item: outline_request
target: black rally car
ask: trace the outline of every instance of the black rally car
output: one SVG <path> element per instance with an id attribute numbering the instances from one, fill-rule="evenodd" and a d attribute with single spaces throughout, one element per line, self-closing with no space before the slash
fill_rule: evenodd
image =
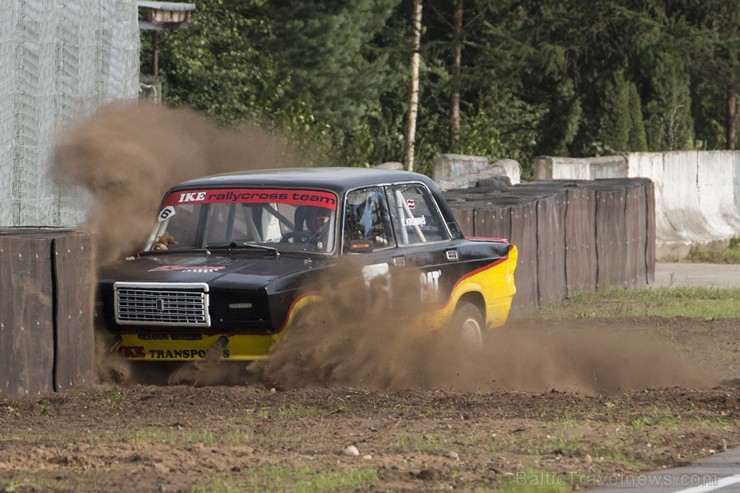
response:
<path id="1" fill-rule="evenodd" d="M 154 228 L 144 248 L 134 256 L 100 270 L 97 305 L 109 348 L 132 360 L 193 361 L 217 351 L 222 360 L 248 361 L 266 358 L 272 345 L 284 334 L 295 328 L 300 312 L 320 301 L 319 285 L 321 272 L 342 267 L 350 259 L 363 270 L 357 289 L 362 291 L 378 278 L 392 288 L 394 275 L 418 276 L 418 293 L 411 293 L 425 317 L 427 330 L 457 330 L 461 337 L 478 342 L 484 329 L 502 325 L 507 319 L 515 289 L 516 248 L 503 239 L 466 239 L 434 182 L 426 176 L 410 172 L 360 168 L 307 168 L 256 171 L 218 175 L 187 181 L 172 188 L 163 199 Z M 404 303 L 408 303 L 410 293 L 404 293 Z M 382 292 L 393 298 L 393 289 Z"/>

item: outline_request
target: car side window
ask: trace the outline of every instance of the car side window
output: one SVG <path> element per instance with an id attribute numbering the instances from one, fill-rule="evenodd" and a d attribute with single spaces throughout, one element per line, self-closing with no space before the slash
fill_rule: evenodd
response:
<path id="1" fill-rule="evenodd" d="M 359 240 L 369 241 L 372 245 L 374 250 L 390 247 L 394 245 L 389 216 L 389 211 L 384 191 L 381 187 L 372 187 L 364 189 L 354 190 L 348 194 L 345 207 L 344 230 L 344 249 L 348 251 L 352 241 Z"/>
<path id="2" fill-rule="evenodd" d="M 428 190 L 420 184 L 403 184 L 389 187 L 389 198 L 391 215 L 396 236 L 400 245 L 410 245 L 445 240 L 449 239 L 444 226 L 444 222 L 433 198 Z"/>

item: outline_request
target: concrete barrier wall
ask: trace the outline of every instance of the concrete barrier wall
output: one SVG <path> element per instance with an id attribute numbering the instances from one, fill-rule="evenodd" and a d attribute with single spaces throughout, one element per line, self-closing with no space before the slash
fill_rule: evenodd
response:
<path id="1" fill-rule="evenodd" d="M 439 154 L 434 157 L 432 177 L 442 190 L 476 187 L 479 183 L 491 180 L 498 181 L 507 185 L 519 184 L 521 176 L 521 167 L 518 161 L 509 159 L 502 160 L 492 164 L 484 157 L 449 154 Z"/>
<path id="2" fill-rule="evenodd" d="M 615 155 L 590 158 L 541 157 L 534 158 L 534 179 L 538 181 L 544 180 L 561 179 L 591 180 L 605 178 L 618 178 L 627 176 L 628 164 L 625 156 Z"/>
<path id="3" fill-rule="evenodd" d="M 631 153 L 615 156 L 581 159 L 540 157 L 535 160 L 534 177 L 539 180 L 566 179 L 582 179 L 591 180 L 606 177 L 645 177 L 654 181 L 657 259 L 661 261 L 674 261 L 686 257 L 693 248 L 727 244 L 732 237 L 740 236 L 740 151 L 681 151 L 664 153 Z"/>
<path id="4" fill-rule="evenodd" d="M 91 239 L 88 234 L 69 230 L 27 229 L 0 229 L 0 393 L 34 396 L 96 381 L 93 319 L 93 271 Z"/>
<path id="5" fill-rule="evenodd" d="M 512 304 L 513 315 L 535 311 L 539 306 L 557 301 L 578 292 L 599 290 L 610 286 L 641 287 L 653 282 L 655 265 L 655 197 L 652 181 L 641 178 L 591 180 L 555 180 L 536 182 L 504 188 L 481 187 L 446 191 L 445 195 L 466 236 L 506 237 L 519 249 L 519 259 L 515 276 L 518 291 Z"/>
<path id="6" fill-rule="evenodd" d="M 740 211 L 740 152 L 736 152 L 733 154 L 734 168 L 734 192 L 735 204 L 736 210 Z"/>

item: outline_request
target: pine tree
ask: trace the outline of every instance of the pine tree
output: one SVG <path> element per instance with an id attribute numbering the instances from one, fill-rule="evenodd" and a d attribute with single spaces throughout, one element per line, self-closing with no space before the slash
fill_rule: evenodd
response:
<path id="1" fill-rule="evenodd" d="M 377 49 L 374 40 L 383 30 L 395 4 L 396 0 L 358 0 L 351 2 L 336 2 L 320 0 L 289 0 L 280 2 L 270 2 L 265 6 L 272 21 L 271 35 L 264 47 L 277 62 L 277 70 L 293 82 L 285 95 L 309 102 L 319 119 L 349 133 L 360 126 L 365 114 L 378 106 L 379 97 L 393 78 L 386 53 Z"/>
<path id="2" fill-rule="evenodd" d="M 637 87 L 634 83 L 628 81 L 627 85 L 629 116 L 629 136 L 626 149 L 625 150 L 633 152 L 644 152 L 648 150 L 647 140 L 645 126 L 642 113 L 642 106 Z"/>
<path id="3" fill-rule="evenodd" d="M 606 83 L 601 101 L 601 122 L 598 139 L 603 144 L 605 152 L 618 152 L 627 150 L 630 134 L 631 115 L 630 114 L 628 85 L 621 70 L 614 73 L 613 78 Z"/>
<path id="4" fill-rule="evenodd" d="M 694 114 L 697 121 L 697 135 L 712 147 L 723 147 L 733 150 L 736 146 L 736 132 L 738 120 L 738 94 L 740 90 L 740 13 L 740 7 L 736 1 L 718 0 L 707 0 L 699 2 L 691 0 L 676 0 L 674 7 L 674 16 L 683 21 L 686 34 L 683 38 L 683 51 L 690 62 L 689 68 L 694 80 L 694 90 L 697 96 L 694 106 Z"/>
<path id="5" fill-rule="evenodd" d="M 658 55 L 655 63 L 650 74 L 650 84 L 651 92 L 646 106 L 647 120 L 646 131 L 649 149 L 655 151 L 663 151 L 689 149 L 693 146 L 693 123 L 691 115 L 691 100 L 689 75 L 680 58 L 664 52 Z"/>

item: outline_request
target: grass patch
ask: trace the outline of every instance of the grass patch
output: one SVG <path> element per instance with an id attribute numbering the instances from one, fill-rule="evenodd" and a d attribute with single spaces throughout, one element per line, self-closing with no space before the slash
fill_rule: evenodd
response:
<path id="1" fill-rule="evenodd" d="M 484 446 L 486 439 L 481 440 L 481 438 L 474 434 L 452 436 L 448 435 L 440 437 L 428 434 L 424 434 L 420 436 L 406 436 L 397 438 L 394 444 L 388 447 L 386 453 L 395 454 L 420 453 L 439 455 L 445 455 L 451 452 L 455 452 L 463 448 Z"/>
<path id="2" fill-rule="evenodd" d="M 13 480 L 7 483 L 0 482 L 0 492 L 5 493 L 10 493 L 34 491 L 55 491 L 64 490 L 65 486 L 61 482 L 54 480 L 37 479 L 33 481 L 23 479 L 21 480 Z"/>
<path id="3" fill-rule="evenodd" d="M 249 421 L 253 420 L 284 419 L 314 418 L 332 414 L 312 407 L 307 407 L 300 405 L 292 405 L 290 406 L 273 408 L 267 407 L 251 410 L 253 409 L 246 410 L 245 419 Z M 342 411 L 331 411 L 334 412 L 348 412 L 346 409 Z"/>
<path id="4" fill-rule="evenodd" d="M 728 247 L 705 247 L 693 249 L 685 260 L 686 262 L 725 264 L 740 264 L 740 236 L 736 236 L 730 239 Z"/>
<path id="5" fill-rule="evenodd" d="M 115 388 L 111 390 L 100 395 L 94 396 L 91 398 L 91 402 L 96 403 L 98 402 L 111 407 L 116 406 L 123 404 L 126 400 L 126 393 L 125 388 Z"/>
<path id="6" fill-rule="evenodd" d="M 202 443 L 208 445 L 236 445 L 251 441 L 255 438 L 252 433 L 237 431 L 232 431 L 228 433 L 217 433 L 207 430 L 179 430 L 155 428 L 151 429 L 139 430 L 129 434 L 124 435 L 120 438 L 128 442 L 143 442 L 171 444 Z"/>
<path id="7" fill-rule="evenodd" d="M 495 438 L 488 442 L 488 451 L 497 454 L 513 454 L 520 457 L 526 463 L 531 463 L 532 459 L 546 457 L 559 456 L 573 458 L 582 458 L 589 456 L 594 460 L 606 460 L 620 463 L 625 469 L 642 470 L 654 468 L 658 464 L 653 460 L 642 456 L 637 453 L 633 455 L 625 451 L 635 444 L 635 434 L 639 431 L 638 426 L 629 426 L 618 436 L 598 441 L 583 436 L 578 430 L 574 430 L 575 435 L 568 433 L 560 435 L 543 434 L 540 430 L 533 434 L 529 433 L 515 437 Z M 657 424 L 651 430 L 654 442 L 660 438 L 663 429 Z M 643 422 L 640 426 L 646 426 Z"/>
<path id="8" fill-rule="evenodd" d="M 379 479 L 377 473 L 374 469 L 361 468 L 336 471 L 317 471 L 305 466 L 292 467 L 264 465 L 240 471 L 236 476 L 211 478 L 192 487 L 192 492 L 227 493 L 249 491 L 293 492 L 298 493 L 345 491 L 368 488 Z"/>
<path id="9" fill-rule="evenodd" d="M 406 405 L 396 404 L 398 405 L 378 407 L 378 412 L 391 417 L 400 418 L 423 418 L 435 415 L 435 411 L 432 407 L 412 405 Z"/>
<path id="10" fill-rule="evenodd" d="M 525 456 L 530 456 L 537 457 L 551 455 L 560 455 L 566 457 L 583 457 L 588 453 L 589 447 L 589 443 L 577 438 L 565 438 L 551 435 L 539 436 L 526 438 L 522 437 L 512 442 L 496 439 L 493 440 L 489 443 L 488 450 L 494 453 L 510 453 Z"/>
<path id="11" fill-rule="evenodd" d="M 526 469 L 515 473 L 511 481 L 503 485 L 501 489 L 495 490 L 504 493 L 555 493 L 568 492 L 572 490 L 571 484 L 566 477 L 559 476 L 543 470 L 530 469 Z"/>
<path id="12" fill-rule="evenodd" d="M 442 454 L 450 452 L 451 448 L 449 443 L 432 435 L 424 435 L 420 437 L 400 437 L 393 448 L 393 452 L 403 454 L 413 452 L 419 453 Z"/>
<path id="13" fill-rule="evenodd" d="M 674 288 L 662 287 L 654 289 L 609 288 L 596 292 L 584 292 L 555 304 L 543 306 L 538 313 L 539 317 L 547 319 L 601 318 L 646 316 L 661 317 L 685 317 L 712 320 L 724 318 L 740 318 L 740 303 L 736 303 L 740 296 L 740 289 L 727 289 L 688 287 Z"/>
<path id="14" fill-rule="evenodd" d="M 661 427 L 674 428 L 678 425 L 677 420 L 673 417 L 650 416 L 646 415 L 647 416 L 641 416 L 633 420 L 627 425 L 634 428 L 651 428 L 659 426 Z"/>

